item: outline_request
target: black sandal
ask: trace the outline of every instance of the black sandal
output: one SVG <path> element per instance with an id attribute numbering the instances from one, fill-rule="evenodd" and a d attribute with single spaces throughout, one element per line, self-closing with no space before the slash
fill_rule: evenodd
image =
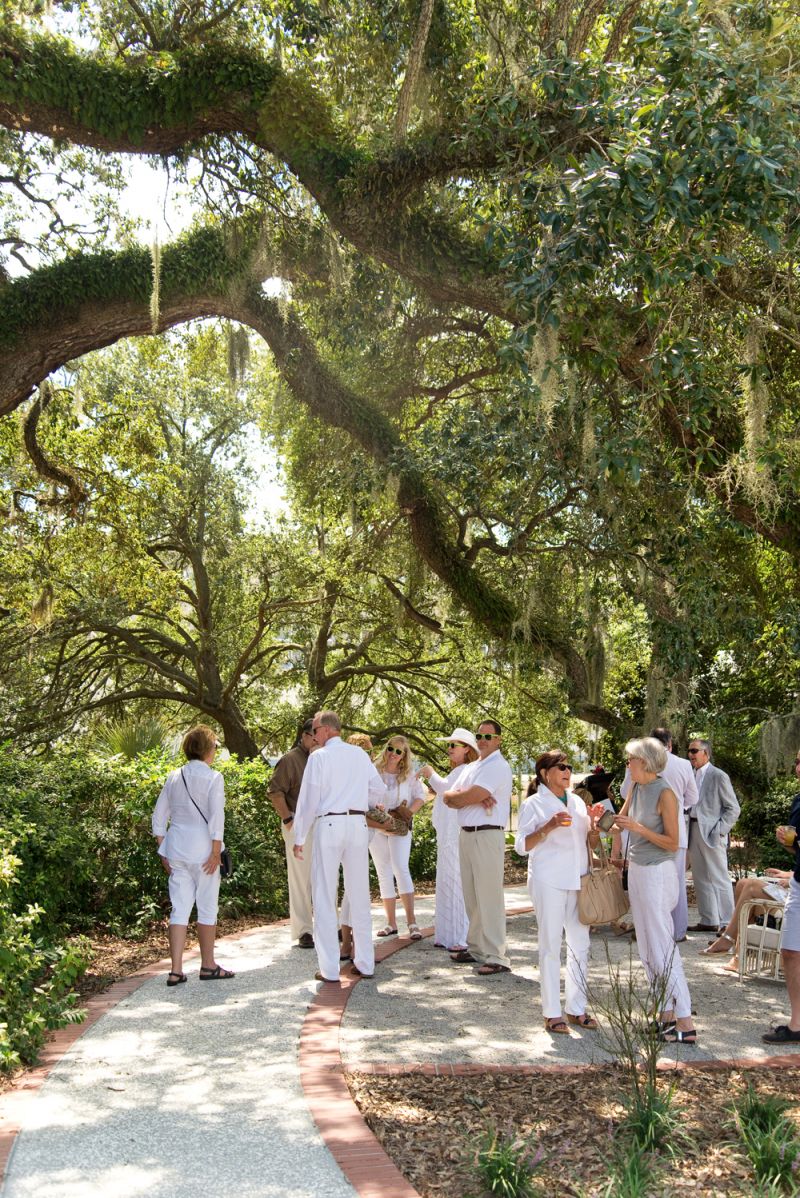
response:
<path id="1" fill-rule="evenodd" d="M 199 974 L 199 980 L 226 980 L 235 977 L 235 973 L 220 966 L 216 965 L 215 967 L 201 967 Z"/>
<path id="2" fill-rule="evenodd" d="M 658 1037 L 661 1042 L 672 1044 L 680 1044 L 695 1045 L 697 1042 L 697 1032 L 695 1028 L 684 1030 L 678 1029 L 675 1025 L 664 1029 Z"/>
<path id="3" fill-rule="evenodd" d="M 177 973 L 173 971 L 170 971 L 167 976 L 167 980 L 166 985 L 169 987 L 173 987 L 183 983 L 187 982 L 187 975 L 183 973 Z"/>

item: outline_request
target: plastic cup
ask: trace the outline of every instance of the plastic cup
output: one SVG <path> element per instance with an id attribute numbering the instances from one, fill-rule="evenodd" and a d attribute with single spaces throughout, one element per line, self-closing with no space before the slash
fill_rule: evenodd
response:
<path id="1" fill-rule="evenodd" d="M 792 826 L 783 826 L 782 830 L 784 834 L 784 842 L 787 847 L 791 847 L 795 844 L 797 837 L 797 830 Z"/>

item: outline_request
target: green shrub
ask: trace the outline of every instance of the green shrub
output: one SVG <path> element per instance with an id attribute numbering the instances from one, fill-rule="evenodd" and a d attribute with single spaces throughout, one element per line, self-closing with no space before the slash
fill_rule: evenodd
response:
<path id="1" fill-rule="evenodd" d="M 734 1122 L 745 1150 L 753 1168 L 756 1180 L 765 1189 L 761 1191 L 796 1195 L 800 1189 L 798 1185 L 798 1166 L 800 1162 L 800 1143 L 794 1123 L 785 1113 L 789 1101 L 777 1096 L 760 1096 L 751 1086 L 748 1091 L 734 1106 Z"/>
<path id="2" fill-rule="evenodd" d="M 786 824 L 794 795 L 798 789 L 797 781 L 793 779 L 774 780 L 766 794 L 745 801 L 734 833 L 745 840 L 745 859 L 761 874 L 766 868 L 774 867 L 786 870 L 792 868 L 792 855 L 778 843 L 775 837 L 775 828 Z"/>
<path id="3" fill-rule="evenodd" d="M 79 946 L 66 947 L 47 944 L 38 934 L 43 911 L 30 904 L 22 911 L 14 910 L 15 889 L 18 883 L 17 872 L 22 862 L 12 851 L 12 842 L 0 845 L 0 1013 L 0 1073 L 8 1073 L 21 1066 L 35 1063 L 47 1031 L 84 1019 L 84 1013 L 76 1008 L 76 997 L 70 991 L 85 969 Z"/>

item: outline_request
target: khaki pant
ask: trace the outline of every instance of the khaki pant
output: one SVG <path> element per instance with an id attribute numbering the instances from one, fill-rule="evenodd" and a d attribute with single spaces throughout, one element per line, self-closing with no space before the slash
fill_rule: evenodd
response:
<path id="1" fill-rule="evenodd" d="M 459 856 L 464 899 L 469 921 L 467 944 L 471 954 L 480 964 L 497 964 L 509 967 L 510 962 L 506 952 L 506 923 L 503 881 L 505 846 L 505 830 L 499 828 L 473 832 L 459 831 Z"/>
<path id="2" fill-rule="evenodd" d="M 302 859 L 298 859 L 293 855 L 294 840 L 293 825 L 281 824 L 286 854 L 289 896 L 290 928 L 292 940 L 297 940 L 305 933 L 313 934 L 312 898 L 311 893 L 311 877 L 314 831 L 313 824 L 309 831 L 305 841 Z"/>

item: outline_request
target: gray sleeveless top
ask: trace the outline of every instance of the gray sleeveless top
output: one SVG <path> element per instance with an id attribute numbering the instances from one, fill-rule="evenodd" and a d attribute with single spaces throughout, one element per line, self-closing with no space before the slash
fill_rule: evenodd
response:
<path id="1" fill-rule="evenodd" d="M 663 820 L 657 810 L 657 805 L 662 792 L 669 787 L 663 777 L 659 775 L 649 784 L 634 784 L 628 813 L 630 817 L 656 833 L 664 834 Z M 675 853 L 657 846 L 640 834 L 631 832 L 630 836 L 628 856 L 630 861 L 640 865 L 658 864 L 666 860 L 674 859 Z"/>

